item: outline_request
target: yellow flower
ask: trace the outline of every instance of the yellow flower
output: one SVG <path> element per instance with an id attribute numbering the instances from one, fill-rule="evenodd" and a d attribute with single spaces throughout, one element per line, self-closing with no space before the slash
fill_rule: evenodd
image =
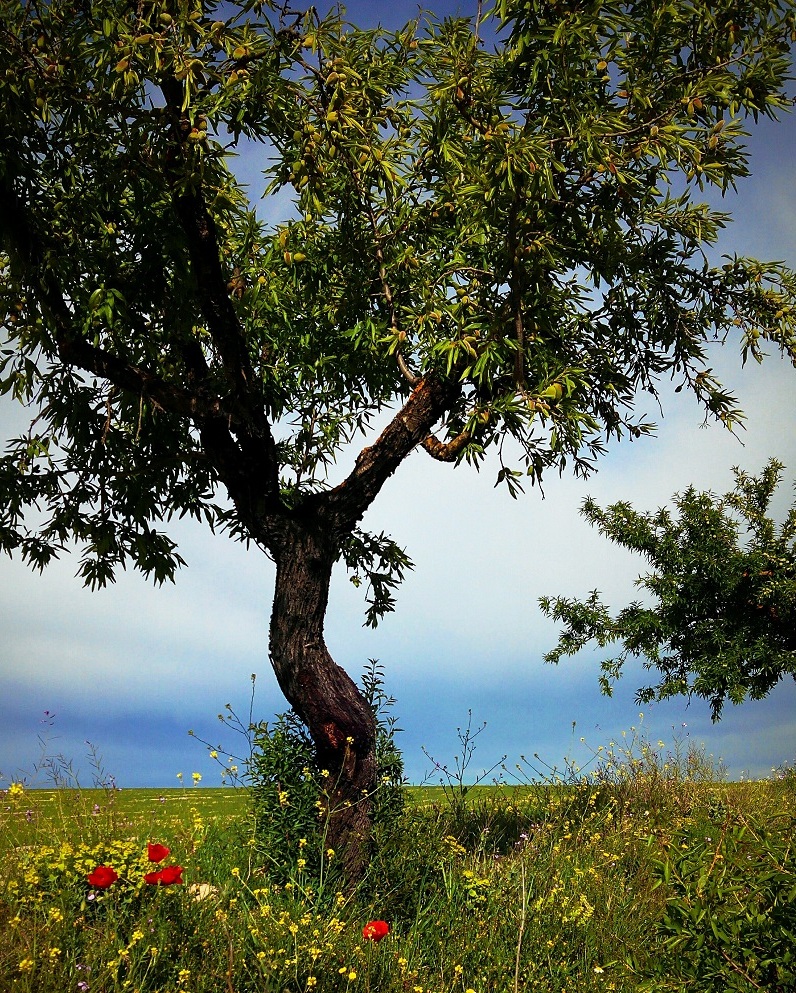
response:
<path id="1" fill-rule="evenodd" d="M 198 784 L 202 779 L 202 778 L 201 774 L 197 772 L 193 772 L 192 775 L 192 779 L 194 783 L 194 784 Z"/>
<path id="2" fill-rule="evenodd" d="M 13 782 L 8 786 L 7 795 L 11 798 L 17 798 L 23 796 L 25 791 L 22 783 L 18 782 Z M 22 961 L 30 961 L 26 959 Z"/>
<path id="3" fill-rule="evenodd" d="M 180 983 L 186 983 L 189 979 L 191 975 L 190 970 L 186 969 L 181 969 L 178 975 L 178 979 Z"/>
<path id="4" fill-rule="evenodd" d="M 34 965 L 34 961 L 28 958 L 24 958 L 19 962 L 18 967 L 21 972 L 26 972 L 31 971 Z"/>
<path id="5" fill-rule="evenodd" d="M 348 977 L 347 976 L 349 982 L 356 980 L 357 976 L 356 972 L 352 970 L 352 971 L 349 972 Z"/>
<path id="6" fill-rule="evenodd" d="M 238 867 L 233 867 L 231 870 L 231 875 L 237 878 L 241 877 L 240 876 L 240 868 Z"/>
<path id="7" fill-rule="evenodd" d="M 209 752 L 209 756 L 213 759 L 217 759 L 218 757 L 218 753 L 216 750 L 212 750 Z"/>
<path id="8" fill-rule="evenodd" d="M 309 976 L 306 982 L 307 988 L 311 988 L 317 986 L 317 978 L 313 976 Z"/>

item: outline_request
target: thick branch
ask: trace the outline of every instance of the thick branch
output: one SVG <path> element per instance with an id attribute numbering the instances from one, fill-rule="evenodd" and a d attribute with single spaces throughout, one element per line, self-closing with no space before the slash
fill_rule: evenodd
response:
<path id="1" fill-rule="evenodd" d="M 313 497 L 325 510 L 333 515 L 333 524 L 347 532 L 357 523 L 389 477 L 416 446 L 427 438 L 433 426 L 450 407 L 458 391 L 458 386 L 442 379 L 433 371 L 422 378 L 402 407 L 372 446 L 364 448 L 356 460 L 355 468 L 344 481 L 332 490 Z"/>

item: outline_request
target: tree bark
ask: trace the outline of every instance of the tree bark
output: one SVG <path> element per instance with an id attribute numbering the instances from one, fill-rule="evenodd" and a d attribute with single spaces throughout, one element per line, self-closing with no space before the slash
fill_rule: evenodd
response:
<path id="1" fill-rule="evenodd" d="M 371 795 L 376 786 L 375 721 L 371 708 L 347 673 L 334 662 L 324 642 L 324 623 L 331 573 L 338 552 L 334 541 L 319 524 L 289 522 L 284 528 L 276 558 L 277 576 L 270 632 L 270 656 L 279 686 L 296 713 L 306 725 L 316 746 L 319 769 L 327 771 L 320 815 L 328 817 L 327 845 L 342 863 L 344 878 L 349 886 L 360 880 L 366 867 L 366 845 L 370 827 Z"/>

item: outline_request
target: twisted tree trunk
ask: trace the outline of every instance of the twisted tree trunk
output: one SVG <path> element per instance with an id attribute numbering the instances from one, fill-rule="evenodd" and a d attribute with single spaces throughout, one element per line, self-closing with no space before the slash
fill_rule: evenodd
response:
<path id="1" fill-rule="evenodd" d="M 291 524 L 286 529 L 276 556 L 277 576 L 270 632 L 271 661 L 281 690 L 309 731 L 316 746 L 319 768 L 326 771 L 322 816 L 329 816 L 327 842 L 342 862 L 344 877 L 350 885 L 360 879 L 366 866 L 366 844 L 370 826 L 371 795 L 376 786 L 375 721 L 370 707 L 349 675 L 333 661 L 324 642 L 324 623 L 331 573 L 338 552 L 334 542 L 317 524 Z"/>

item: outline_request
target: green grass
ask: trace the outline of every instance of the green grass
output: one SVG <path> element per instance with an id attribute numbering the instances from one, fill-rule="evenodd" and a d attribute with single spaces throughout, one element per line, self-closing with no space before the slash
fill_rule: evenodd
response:
<path id="1" fill-rule="evenodd" d="M 197 810 L 203 818 L 220 825 L 245 815 L 248 805 L 246 790 L 232 788 L 152 789 L 38 789 L 26 791 L 24 806 L 18 803 L 14 809 L 7 809 L 5 829 L 0 837 L 0 855 L 19 845 L 33 844 L 38 839 L 48 834 L 79 841 L 84 830 L 100 825 L 103 830 L 119 828 L 124 831 L 134 830 L 141 834 L 171 833 L 179 826 L 185 830 L 193 820 L 192 811 Z"/>
<path id="2" fill-rule="evenodd" d="M 0 798 L 0 993 L 394 993 L 579 993 L 657 991 L 705 993 L 765 989 L 779 993 L 796 988 L 791 949 L 796 925 L 796 873 L 792 845 L 796 815 L 794 776 L 758 783 L 724 784 L 698 764 L 667 760 L 643 745 L 641 753 L 604 764 L 590 780 L 467 790 L 411 787 L 403 815 L 377 828 L 367 877 L 355 894 L 344 895 L 335 884 L 334 855 L 325 859 L 325 877 L 309 876 L 307 855 L 313 839 L 280 858 L 279 873 L 273 873 L 274 855 L 255 842 L 245 790 L 16 790 Z M 147 861 L 148 840 L 172 849 L 165 863 L 183 866 L 183 886 L 147 886 L 143 875 L 158 868 Z M 100 864 L 112 865 L 120 877 L 108 890 L 92 890 L 85 876 Z M 391 931 L 379 945 L 363 939 L 362 928 L 371 918 L 389 921 Z"/>

